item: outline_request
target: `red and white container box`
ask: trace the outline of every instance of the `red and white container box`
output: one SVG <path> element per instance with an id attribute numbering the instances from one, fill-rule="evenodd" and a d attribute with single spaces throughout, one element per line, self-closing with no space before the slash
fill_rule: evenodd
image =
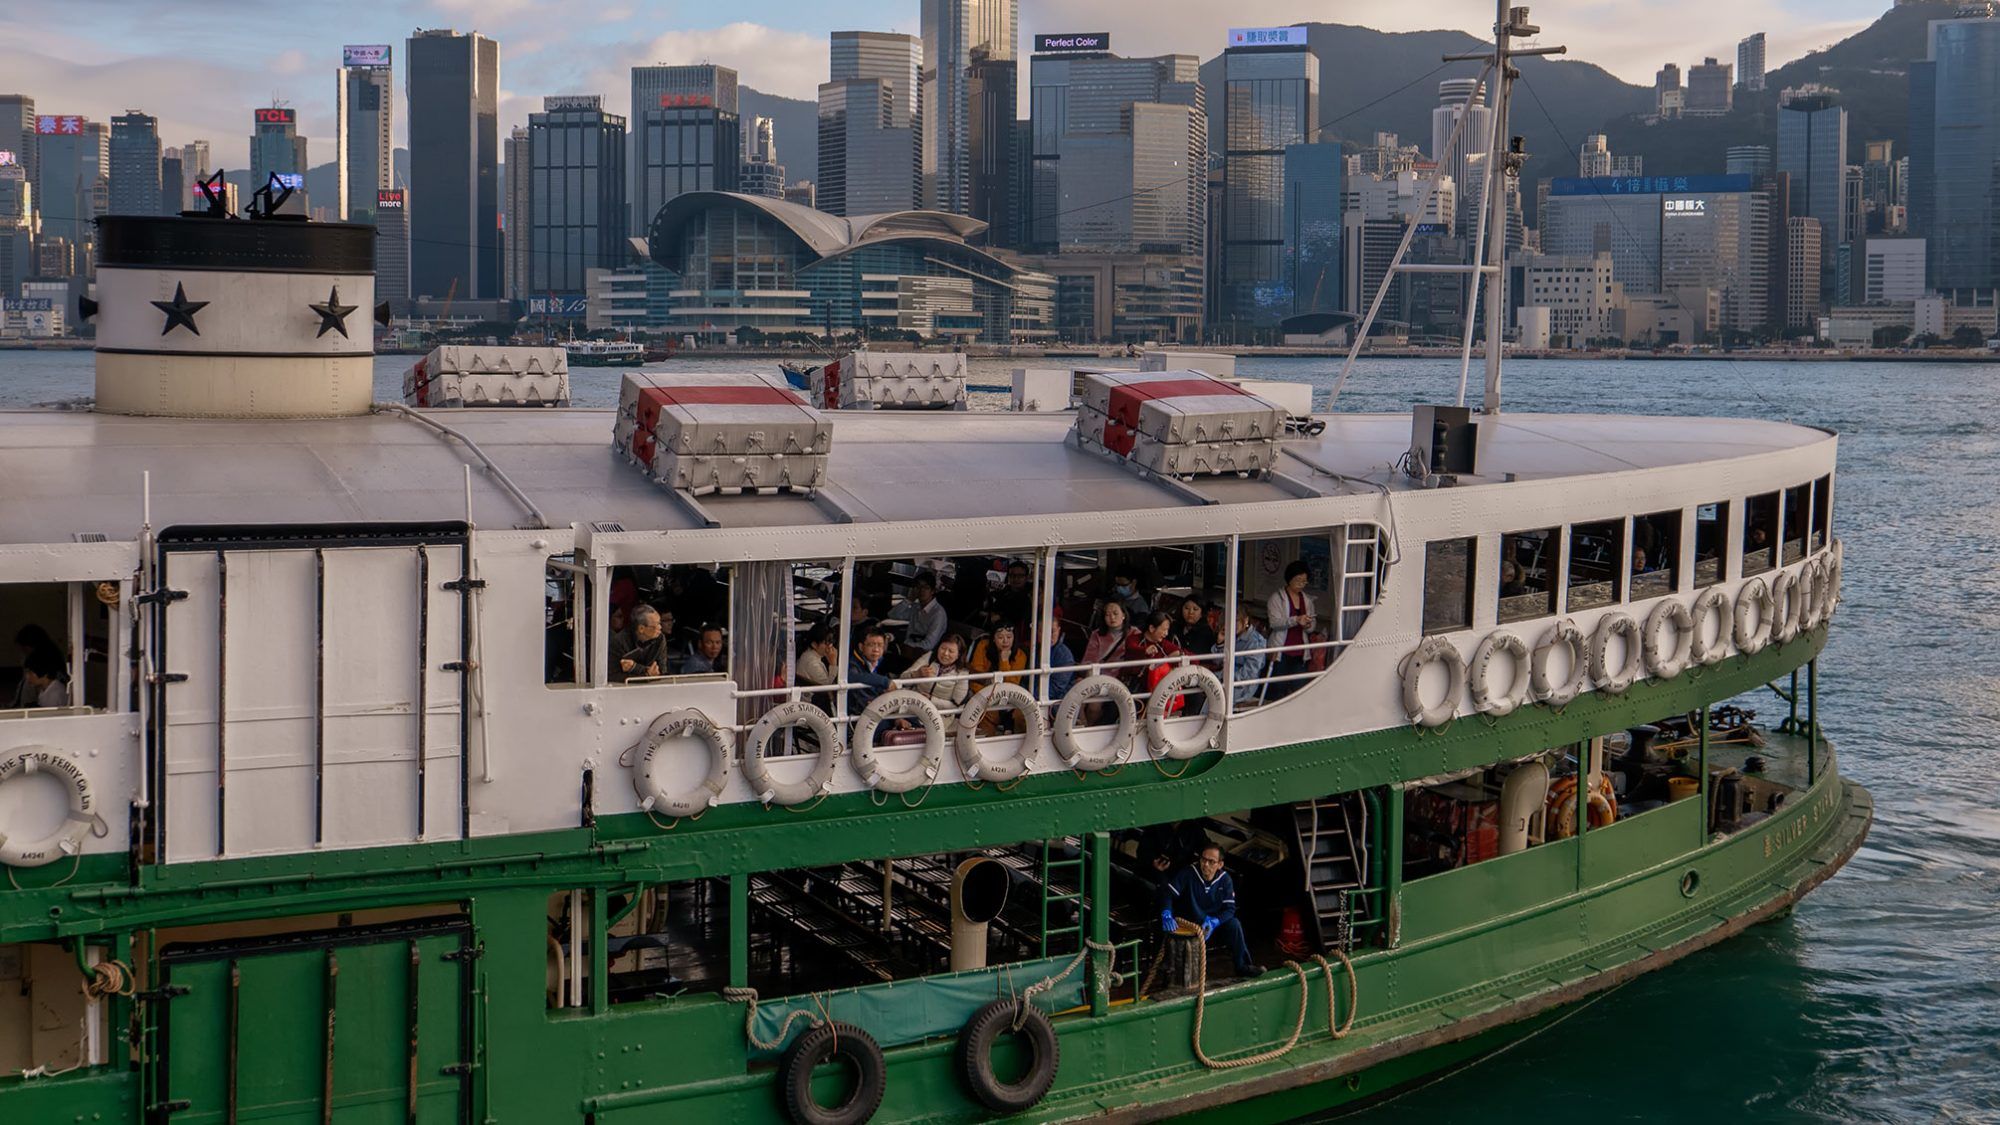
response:
<path id="1" fill-rule="evenodd" d="M 1086 425 L 1083 414 L 1092 412 L 1103 417 L 1111 430 L 1091 436 L 1115 451 L 1140 435 L 1169 444 L 1278 440 L 1284 432 L 1285 408 L 1231 383 L 1196 371 L 1105 372 L 1086 374 L 1078 424 L 1080 435 Z"/>
<path id="2" fill-rule="evenodd" d="M 405 372 L 403 383 L 404 404 L 416 407 L 569 406 L 570 394 L 567 352 L 561 347 L 446 345 L 435 348 Z"/>
<path id="3" fill-rule="evenodd" d="M 812 488 L 824 484 L 832 436 L 831 419 L 806 405 L 780 376 L 757 374 L 625 374 L 613 444 L 662 483 L 700 493 L 773 487 Z"/>
<path id="4" fill-rule="evenodd" d="M 966 402 L 967 357 L 962 353 L 889 352 L 857 351 L 808 372 L 809 401 L 821 409 L 963 409 Z"/>

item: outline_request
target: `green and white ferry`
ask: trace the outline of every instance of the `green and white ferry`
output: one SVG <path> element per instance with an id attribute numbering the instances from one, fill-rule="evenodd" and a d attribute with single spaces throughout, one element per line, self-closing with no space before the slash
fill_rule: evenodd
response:
<path id="1" fill-rule="evenodd" d="M 1190 370 L 1148 383 L 1097 376 L 1072 411 L 814 413 L 766 380 L 629 375 L 626 408 L 417 409 L 371 402 L 372 228 L 253 218 L 103 218 L 95 409 L 0 413 L 0 619 L 20 647 L 21 686 L 0 733 L 0 1122 L 490 1122 L 1140 1120 L 1201 1113 L 1272 1122 L 1364 1102 L 1542 1027 L 1576 1003 L 1784 913 L 1854 854 L 1872 813 L 1820 729 L 1815 668 L 1840 596 L 1833 433 L 1770 421 L 1501 413 L 1496 354 L 1481 409 L 1286 417 L 1277 431 L 1200 438 L 1151 429 L 1165 403 L 1268 419 L 1262 398 Z M 1157 880 L 1213 843 L 1224 856 L 1259 972 L 1234 977 L 1186 923 L 1163 930 Z M 1791 699 L 1784 722 L 1762 728 L 1728 701 L 1772 683 Z M 1108 605 L 1170 615 L 1164 637 L 1123 634 Z"/>

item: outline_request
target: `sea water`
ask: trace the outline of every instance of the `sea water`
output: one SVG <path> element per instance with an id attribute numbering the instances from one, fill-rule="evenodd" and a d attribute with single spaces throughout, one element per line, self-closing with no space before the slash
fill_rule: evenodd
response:
<path id="1" fill-rule="evenodd" d="M 1773 419 L 1823 427 L 1841 434 L 1833 529 L 1847 544 L 1842 606 L 1820 667 L 1821 714 L 1846 772 L 1873 791 L 1877 819 L 1867 844 L 1846 869 L 1803 901 L 1794 913 L 1613 991 L 1513 1047 L 1353 1118 L 1374 1125 L 1419 1121 L 1542 1124 L 1573 1121 L 2000 1122 L 2000 465 L 2000 365 L 1584 360 L 1509 363 L 1504 398 L 1509 410 L 1654 414 L 1671 437 L 1679 414 Z M 1411 404 L 1455 401 L 1459 367 L 1448 361 L 1386 360 L 1358 364 L 1337 409 L 1404 412 Z M 85 398 L 92 388 L 89 353 L 0 352 L 0 409 Z M 1244 358 L 1239 375 L 1313 383 L 1324 410 L 1338 360 Z M 577 406 L 613 406 L 621 372 L 582 368 L 572 373 Z M 653 370 L 776 371 L 773 361 L 685 358 Z M 1014 365 L 1056 366 L 1065 360 L 974 360 L 972 382 L 1001 385 Z M 377 397 L 395 401 L 409 356 L 377 358 Z M 1775 719 L 1783 704 L 1768 692 L 1744 701 Z"/>

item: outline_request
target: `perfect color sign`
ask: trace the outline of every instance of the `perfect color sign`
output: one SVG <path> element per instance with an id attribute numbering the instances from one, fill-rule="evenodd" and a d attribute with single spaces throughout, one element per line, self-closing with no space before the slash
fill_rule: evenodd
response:
<path id="1" fill-rule="evenodd" d="M 1230 29 L 1228 43 L 1229 47 L 1302 47 L 1308 45 L 1308 29 L 1304 27 L 1281 27 L 1271 28 Z"/>
<path id="2" fill-rule="evenodd" d="M 1035 35 L 1034 51 L 1040 53 L 1075 52 L 1079 51 L 1100 52 L 1109 50 L 1109 33 L 1071 33 L 1063 34 Z"/>
<path id="3" fill-rule="evenodd" d="M 288 108 L 257 108 L 255 112 L 255 121 L 259 124 L 274 124 L 291 125 L 296 123 L 296 110 Z"/>
<path id="4" fill-rule="evenodd" d="M 62 116 L 37 116 L 35 129 L 36 133 L 42 135 L 79 135 L 83 133 L 86 118 L 74 115 Z"/>
<path id="5" fill-rule="evenodd" d="M 391 45 L 385 44 L 375 45 L 348 45 L 343 47 L 343 65 L 350 68 L 387 68 L 391 66 Z"/>

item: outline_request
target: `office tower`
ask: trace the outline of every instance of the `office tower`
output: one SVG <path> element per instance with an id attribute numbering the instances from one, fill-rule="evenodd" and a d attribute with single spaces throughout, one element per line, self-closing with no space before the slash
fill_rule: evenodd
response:
<path id="1" fill-rule="evenodd" d="M 1685 92 L 1682 86 L 1681 71 L 1677 64 L 1667 63 L 1656 73 L 1655 90 L 1655 113 L 1661 117 L 1679 117 L 1685 102 Z"/>
<path id="2" fill-rule="evenodd" d="M 995 58 L 982 47 L 974 52 L 967 79 L 968 100 L 969 215 L 988 224 L 987 245 L 1009 246 L 1019 235 L 1015 137 L 1018 65 L 1014 58 Z"/>
<path id="3" fill-rule="evenodd" d="M 35 101 L 31 96 L 20 94 L 0 94 L 0 150 L 15 152 L 15 163 L 23 169 L 27 185 L 38 185 L 40 164 L 37 155 L 37 139 Z"/>
<path id="4" fill-rule="evenodd" d="M 210 142 L 197 139 L 181 146 L 184 174 L 190 183 L 197 179 L 206 177 L 212 173 Z"/>
<path id="5" fill-rule="evenodd" d="M 1767 175 L 1773 170 L 1773 159 L 1771 147 L 1763 145 L 1739 145 L 1728 147 L 1725 157 L 1725 173 L 1731 175 L 1745 175 L 1757 179 Z"/>
<path id="6" fill-rule="evenodd" d="M 267 186 L 272 175 L 278 175 L 283 183 L 294 188 L 295 193 L 282 207 L 287 213 L 309 214 L 304 175 L 308 168 L 307 138 L 297 134 L 296 109 L 274 106 L 255 109 L 253 117 L 253 133 L 250 138 L 251 173 L 248 190 L 253 193 Z"/>
<path id="7" fill-rule="evenodd" d="M 1824 228 L 1817 219 L 1806 215 L 1795 215 L 1787 222 L 1786 257 L 1786 304 L 1784 326 L 1788 332 L 1816 331 L 1822 268 L 1822 244 Z"/>
<path id="8" fill-rule="evenodd" d="M 922 205 L 922 149 L 925 132 L 921 81 L 923 42 L 915 36 L 880 32 L 842 31 L 832 34 L 830 81 L 819 86 L 817 116 L 818 172 L 815 184 L 818 208 L 836 215 L 861 215 L 917 208 Z"/>
<path id="9" fill-rule="evenodd" d="M 783 188 L 782 199 L 786 202 L 815 209 L 817 200 L 817 186 L 814 181 L 806 180 L 789 183 Z"/>
<path id="10" fill-rule="evenodd" d="M 1974 6 L 1955 18 L 1930 21 L 1928 59 L 1935 71 L 1927 210 L 1928 228 L 1917 231 L 1926 235 L 1931 257 L 1931 283 L 1937 290 L 2000 287 L 2000 179 L 1994 170 L 2000 166 L 2000 18 L 1991 7 Z M 1911 118 L 1913 130 L 1919 117 L 1913 104 Z"/>
<path id="11" fill-rule="evenodd" d="M 1913 60 L 1908 65 L 1908 149 L 1909 173 L 1905 179 L 1906 207 L 1906 227 L 1912 234 L 1926 235 L 1930 226 L 1932 190 L 1935 171 L 1936 65 L 1928 60 Z"/>
<path id="12" fill-rule="evenodd" d="M 350 221 L 371 222 L 378 192 L 393 187 L 393 126 L 392 44 L 345 45 L 336 83 L 336 162 L 337 189 L 335 216 Z"/>
<path id="13" fill-rule="evenodd" d="M 529 114 L 530 170 L 526 294 L 585 292 L 589 271 L 618 268 L 626 261 L 625 118 L 604 112 L 599 95 L 545 96 L 542 112 Z M 522 217 L 509 214 L 510 227 Z M 740 159 L 735 149 L 727 155 Z"/>
<path id="14" fill-rule="evenodd" d="M 1820 238 L 1814 251 L 1823 268 L 1829 269 L 1836 264 L 1833 248 L 1840 244 L 1843 232 L 1843 205 L 1847 142 L 1847 116 L 1844 108 L 1833 104 L 1829 94 L 1817 93 L 1794 97 L 1779 110 L 1776 168 L 1791 177 L 1793 215 L 1807 217 L 1821 224 Z M 1835 280 L 1830 274 L 1824 281 L 1829 288 Z"/>
<path id="15" fill-rule="evenodd" d="M 1642 156 L 1614 156 L 1610 151 L 1607 138 L 1602 134 L 1591 134 L 1586 136 L 1583 144 L 1579 151 L 1579 176 L 1586 178 L 1619 177 L 1634 177 L 1643 176 L 1644 161 Z"/>
<path id="16" fill-rule="evenodd" d="M 1439 82 L 1439 104 L 1431 113 L 1432 140 L 1431 155 L 1437 166 L 1458 185 L 1459 210 L 1452 220 L 1455 229 L 1467 228 L 1467 217 L 1476 218 L 1478 212 L 1473 209 L 1484 195 L 1480 177 L 1483 163 L 1475 164 L 1475 156 L 1482 156 L 1489 148 L 1494 121 L 1493 110 L 1486 104 L 1485 88 L 1478 78 L 1454 78 Z M 1461 115 L 1468 118 L 1454 145 L 1451 138 Z"/>
<path id="17" fill-rule="evenodd" d="M 503 142 L 502 178 L 503 276 L 501 295 L 517 301 L 526 296 L 529 277 L 530 217 L 532 206 L 532 150 L 531 137 L 527 126 L 516 126 Z"/>
<path id="18" fill-rule="evenodd" d="M 410 179 L 406 203 L 410 227 L 412 297 L 492 299 L 499 295 L 502 278 L 499 213 L 497 98 L 499 89 L 499 48 L 495 41 L 478 34 L 441 29 L 417 31 L 406 43 L 406 94 L 410 148 Z"/>
<path id="19" fill-rule="evenodd" d="M 0 299 L 18 294 L 21 282 L 34 275 L 34 244 L 37 229 L 33 189 L 27 178 L 26 168 L 16 162 L 0 164 Z"/>
<path id="20" fill-rule="evenodd" d="M 151 215 L 158 212 L 161 190 L 161 152 L 156 118 L 136 110 L 112 117 L 110 135 L 109 213 Z"/>
<path id="21" fill-rule="evenodd" d="M 1409 226 L 1414 224 L 1432 233 L 1412 244 L 1412 249 L 1448 240 L 1452 222 L 1459 208 L 1457 184 L 1431 164 L 1423 163 L 1385 175 L 1365 173 L 1345 178 L 1342 194 L 1342 278 L 1340 290 L 1346 311 L 1363 314 L 1382 287 L 1395 252 Z M 1403 287 L 1392 286 L 1379 315 L 1395 320 L 1403 319 L 1408 311 Z M 1438 179 L 1426 198 L 1426 181 L 1434 176 Z M 1467 252 L 1460 244 L 1454 260 L 1463 260 Z"/>
<path id="22" fill-rule="evenodd" d="M 737 71 L 727 67 L 702 64 L 682 66 L 657 65 L 632 67 L 631 218 L 630 229 L 639 234 L 648 231 L 660 208 L 683 191 L 738 190 L 742 165 Z"/>
<path id="23" fill-rule="evenodd" d="M 971 212 L 973 170 L 985 163 L 984 153 L 973 153 L 973 62 L 1010 63 L 1017 58 L 1018 0 L 921 0 L 923 141 L 922 148 L 923 206 L 963 215 Z"/>
<path id="24" fill-rule="evenodd" d="M 95 240 L 94 218 L 100 213 L 100 203 L 108 207 L 108 132 L 104 126 L 77 115 L 37 115 L 36 122 L 40 180 L 33 191 L 41 222 L 41 245 L 59 241 L 63 248 L 46 262 L 65 272 L 45 275 L 67 277 L 75 270 L 89 271 Z"/>
<path id="25" fill-rule="evenodd" d="M 1290 315 L 1341 310 L 1341 234 L 1344 191 L 1340 145 L 1330 140 L 1287 146 L 1284 164 L 1285 185 L 1284 254 L 1285 286 L 1291 297 Z"/>
<path id="26" fill-rule="evenodd" d="M 1758 32 L 1740 41 L 1737 53 L 1737 80 L 1746 91 L 1761 91 L 1765 89 L 1766 57 L 1766 33 Z"/>
<path id="27" fill-rule="evenodd" d="M 1926 241 L 1919 238 L 1868 238 L 1865 248 L 1864 303 L 1870 304 L 1914 302 L 1926 292 Z"/>
<path id="28" fill-rule="evenodd" d="M 776 160 L 774 129 L 776 125 L 771 117 L 755 116 L 745 134 L 746 150 L 738 189 L 744 193 L 776 198 L 783 197 L 785 184 L 785 167 Z"/>
<path id="29" fill-rule="evenodd" d="M 1100 50 L 1062 48 L 1039 51 L 1029 60 L 1030 114 L 1027 132 L 1023 248 L 1036 252 L 1035 267 L 1058 278 L 1058 333 L 1075 340 L 1194 340 L 1203 323 L 1207 257 L 1207 112 L 1199 59 L 1191 55 L 1125 58 Z M 1066 42 L 1076 37 L 1043 37 Z"/>
<path id="30" fill-rule="evenodd" d="M 1283 278 L 1284 164 L 1286 148 L 1318 139 L 1318 60 L 1308 47 L 1305 27 L 1232 30 L 1232 39 L 1242 39 L 1224 51 L 1220 137 L 1212 138 L 1211 147 L 1222 154 L 1219 229 L 1213 232 L 1217 264 L 1211 325 L 1230 324 L 1232 337 L 1237 329 L 1273 326 L 1289 306 L 1277 289 Z"/>
<path id="31" fill-rule="evenodd" d="M 406 192 L 401 189 L 377 190 L 373 208 L 374 222 L 377 229 L 376 246 L 375 296 L 379 302 L 405 302 L 409 296 L 410 243 Z"/>
<path id="32" fill-rule="evenodd" d="M 184 200 L 189 190 L 182 149 L 177 147 L 168 147 L 162 151 L 160 166 L 160 191 L 158 199 L 158 213 L 164 215 L 175 215 L 191 206 Z"/>
<path id="33" fill-rule="evenodd" d="M 1702 64 L 1689 67 L 1686 95 L 1683 112 L 1685 116 L 1696 117 L 1724 116 L 1731 111 L 1733 105 L 1732 64 L 1719 63 L 1714 57 L 1707 57 Z"/>

